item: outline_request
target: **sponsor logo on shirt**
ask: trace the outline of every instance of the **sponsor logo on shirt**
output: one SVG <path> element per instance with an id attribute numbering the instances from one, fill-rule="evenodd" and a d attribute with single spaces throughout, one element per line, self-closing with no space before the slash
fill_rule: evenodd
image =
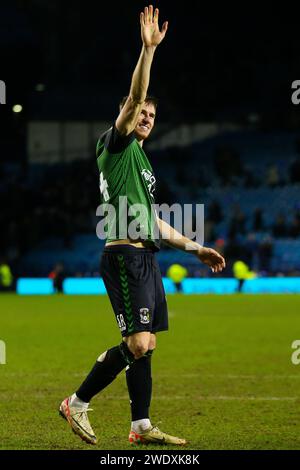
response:
<path id="1" fill-rule="evenodd" d="M 145 180 L 146 180 L 148 189 L 151 196 L 154 198 L 153 192 L 154 194 L 155 188 L 156 179 L 154 176 L 151 172 L 151 171 L 147 169 L 143 169 L 141 173 Z"/>

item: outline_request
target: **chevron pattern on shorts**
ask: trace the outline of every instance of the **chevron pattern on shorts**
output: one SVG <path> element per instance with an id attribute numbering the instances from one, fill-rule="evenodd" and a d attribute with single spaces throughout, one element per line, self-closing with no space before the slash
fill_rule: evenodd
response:
<path id="1" fill-rule="evenodd" d="M 129 290 L 128 280 L 125 263 L 123 255 L 118 255 L 117 258 L 119 263 L 120 273 L 120 278 L 123 300 L 124 302 L 125 318 L 127 326 L 127 333 L 131 333 L 132 332 L 134 327 L 133 322 L 133 314 L 130 297 Z"/>

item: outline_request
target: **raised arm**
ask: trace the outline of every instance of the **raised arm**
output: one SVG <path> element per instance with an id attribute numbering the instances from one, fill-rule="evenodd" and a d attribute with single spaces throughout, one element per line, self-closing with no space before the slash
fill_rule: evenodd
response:
<path id="1" fill-rule="evenodd" d="M 150 72 L 153 59 L 156 48 L 164 38 L 168 27 L 168 22 L 164 23 L 160 32 L 158 21 L 159 13 L 157 7 L 153 13 L 153 7 L 152 5 L 145 7 L 144 12 L 140 13 L 141 36 L 143 44 L 140 56 L 132 77 L 131 85 L 129 95 L 126 102 L 121 110 L 116 122 L 116 126 L 121 135 L 128 135 L 133 131 L 136 125 L 141 109 L 146 97 L 150 79 Z"/>
<path id="2" fill-rule="evenodd" d="M 158 226 L 162 237 L 162 241 L 171 247 L 179 249 L 194 254 L 200 261 L 209 266 L 214 273 L 220 272 L 226 267 L 225 260 L 218 252 L 210 248 L 204 247 L 181 234 L 172 227 L 167 223 L 161 219 L 157 218 Z"/>

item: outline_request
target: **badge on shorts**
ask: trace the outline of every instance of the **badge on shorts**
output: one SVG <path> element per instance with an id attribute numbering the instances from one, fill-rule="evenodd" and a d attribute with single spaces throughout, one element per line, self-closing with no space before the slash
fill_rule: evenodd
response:
<path id="1" fill-rule="evenodd" d="M 143 324 L 149 324 L 150 320 L 150 313 L 148 308 L 140 308 L 140 322 Z"/>
<path id="2" fill-rule="evenodd" d="M 122 332 L 126 330 L 126 324 L 124 318 L 122 314 L 118 315 L 117 314 L 117 319 L 118 325 L 121 331 Z"/>

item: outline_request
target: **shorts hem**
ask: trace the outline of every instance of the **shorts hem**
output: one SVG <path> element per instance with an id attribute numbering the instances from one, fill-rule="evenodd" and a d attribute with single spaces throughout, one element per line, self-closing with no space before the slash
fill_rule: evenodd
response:
<path id="1" fill-rule="evenodd" d="M 132 336 L 134 334 L 143 332 L 147 332 L 151 333 L 151 330 L 146 329 L 144 330 L 136 330 L 129 333 L 123 332 L 121 332 L 122 336 L 123 337 Z"/>
<path id="2" fill-rule="evenodd" d="M 163 328 L 161 328 L 150 330 L 139 330 L 133 331 L 129 333 L 124 332 L 121 333 L 122 337 L 126 337 L 131 336 L 134 334 L 144 332 L 148 332 L 154 334 L 160 332 L 167 331 L 170 329 L 167 327 Z"/>
<path id="3" fill-rule="evenodd" d="M 167 331 L 170 329 L 168 328 L 159 328 L 154 330 L 153 330 L 150 332 L 154 334 L 160 332 Z"/>

